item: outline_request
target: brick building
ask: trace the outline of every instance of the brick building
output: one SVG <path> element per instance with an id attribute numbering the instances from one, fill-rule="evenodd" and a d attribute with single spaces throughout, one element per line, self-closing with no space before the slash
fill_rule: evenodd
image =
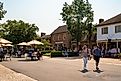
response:
<path id="1" fill-rule="evenodd" d="M 66 25 L 62 25 L 64 26 L 60 26 L 51 33 L 51 41 L 52 45 L 55 49 L 60 50 L 62 49 L 62 47 L 70 48 L 71 39 L 71 35 L 69 33 Z"/>

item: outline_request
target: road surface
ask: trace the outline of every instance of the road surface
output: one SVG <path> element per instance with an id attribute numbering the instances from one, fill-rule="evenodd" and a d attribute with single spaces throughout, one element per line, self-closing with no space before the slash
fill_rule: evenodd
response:
<path id="1" fill-rule="evenodd" d="M 105 59 L 103 58 L 101 59 L 100 68 L 101 71 L 99 72 L 92 71 L 95 70 L 94 62 L 93 58 L 92 60 L 88 62 L 88 72 L 84 73 L 82 72 L 82 68 L 83 62 L 82 64 L 82 59 L 76 58 L 44 58 L 44 60 L 40 61 L 25 61 L 20 58 L 18 59 L 15 58 L 11 61 L 5 61 L 0 63 L 1 64 L 17 72 L 19 72 L 37 80 L 38 81 L 121 81 L 121 62 L 119 60 L 115 59 Z"/>

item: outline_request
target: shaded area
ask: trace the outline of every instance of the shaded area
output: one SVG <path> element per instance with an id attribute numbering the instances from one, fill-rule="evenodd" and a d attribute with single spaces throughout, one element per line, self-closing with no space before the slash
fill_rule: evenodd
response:
<path id="1" fill-rule="evenodd" d="M 32 59 L 34 60 L 28 59 L 24 59 L 26 60 L 23 59 L 21 60 L 17 60 L 19 61 L 26 62 L 35 61 L 39 61 L 36 59 Z"/>
<path id="2" fill-rule="evenodd" d="M 105 71 L 97 70 L 93 70 L 93 72 L 95 72 L 100 73 Z"/>
<path id="3" fill-rule="evenodd" d="M 89 70 L 85 69 L 83 70 L 79 70 L 80 72 L 85 73 L 89 72 Z"/>

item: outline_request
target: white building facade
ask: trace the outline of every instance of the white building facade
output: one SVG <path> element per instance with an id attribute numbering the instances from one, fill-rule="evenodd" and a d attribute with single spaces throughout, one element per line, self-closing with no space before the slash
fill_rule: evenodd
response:
<path id="1" fill-rule="evenodd" d="M 121 37 L 121 23 L 119 23 L 117 24 L 106 25 L 98 27 L 97 28 L 97 41 L 107 41 L 109 39 L 114 40 L 118 40 L 119 39 L 120 41 Z"/>
<path id="2" fill-rule="evenodd" d="M 112 18 L 102 22 L 97 25 L 97 43 L 98 45 L 102 45 L 106 47 L 106 49 L 109 48 L 113 47 L 116 48 L 121 48 L 121 14 L 118 15 L 114 17 L 112 17 Z"/>

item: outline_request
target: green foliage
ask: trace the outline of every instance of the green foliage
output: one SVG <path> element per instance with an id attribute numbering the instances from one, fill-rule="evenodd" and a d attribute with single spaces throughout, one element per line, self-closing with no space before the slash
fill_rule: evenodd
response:
<path id="1" fill-rule="evenodd" d="M 36 32 L 40 30 L 39 29 L 37 26 L 34 25 L 36 24 L 32 24 L 26 23 L 21 20 L 18 21 L 14 20 L 10 20 L 6 21 L 6 23 L 1 24 L 0 29 L 1 32 L 2 30 L 3 34 L 1 34 L 2 37 L 14 43 L 15 44 L 17 44 L 24 41 L 25 42 L 27 42 L 33 39 L 37 36 Z"/>
<path id="2" fill-rule="evenodd" d="M 4 15 L 8 12 L 5 10 L 3 10 L 3 4 L 4 3 L 0 2 L 0 19 L 1 21 L 3 17 L 4 19 Z"/>
<path id="3" fill-rule="evenodd" d="M 50 48 L 50 44 L 51 45 L 48 40 L 44 39 L 41 39 L 42 43 L 44 43 L 44 48 Z"/>
<path id="4" fill-rule="evenodd" d="M 77 42 L 77 46 L 78 44 L 78 43 L 80 40 L 82 35 L 85 34 L 88 28 L 88 25 L 93 22 L 93 12 L 91 6 L 91 4 L 87 1 L 89 0 L 83 1 L 85 0 L 74 0 L 71 5 L 68 5 L 65 1 L 65 4 L 63 6 L 62 13 L 60 13 L 62 16 L 62 20 L 67 24 L 68 28 L 68 29 L 70 32 L 72 36 L 72 40 L 76 40 Z"/>
<path id="5" fill-rule="evenodd" d="M 62 57 L 63 55 L 62 56 L 62 51 L 52 51 L 51 53 L 51 57 Z"/>
<path id="6" fill-rule="evenodd" d="M 119 57 L 117 58 L 121 59 L 121 53 L 116 55 Z"/>
<path id="7" fill-rule="evenodd" d="M 51 53 L 51 50 L 44 50 L 46 51 L 41 51 L 42 54 Z"/>
<path id="8" fill-rule="evenodd" d="M 92 47 L 91 38 L 93 34 L 94 36 L 97 32 L 97 30 L 95 26 L 96 25 L 94 25 L 90 23 L 91 24 L 88 24 L 87 28 L 88 27 L 85 31 L 85 34 L 83 35 L 87 35 L 89 47 L 91 48 Z"/>
<path id="9" fill-rule="evenodd" d="M 52 51 L 51 53 L 51 57 L 63 57 L 64 56 L 62 51 Z M 78 56 L 80 55 L 76 52 L 68 52 L 68 56 Z"/>
<path id="10" fill-rule="evenodd" d="M 78 56 L 80 55 L 76 52 L 68 52 L 68 56 Z"/>
<path id="11" fill-rule="evenodd" d="M 45 54 L 43 55 L 45 56 L 51 56 L 51 53 L 47 53 Z"/>

